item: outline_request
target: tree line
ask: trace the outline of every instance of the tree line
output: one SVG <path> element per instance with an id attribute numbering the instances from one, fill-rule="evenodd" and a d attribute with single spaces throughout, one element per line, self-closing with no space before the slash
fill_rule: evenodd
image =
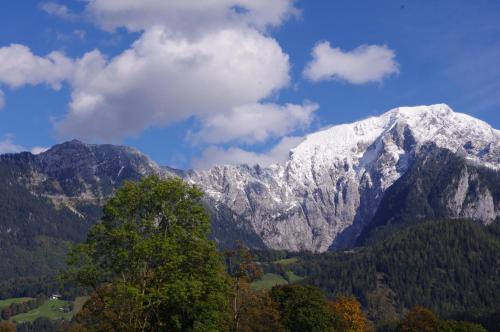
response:
<path id="1" fill-rule="evenodd" d="M 414 306 L 422 305 L 443 316 L 458 316 L 463 313 L 478 312 L 478 316 L 500 308 L 500 259 L 500 223 L 496 222 L 486 227 L 470 221 L 450 220 L 444 221 L 430 221 L 404 230 L 378 244 L 343 252 L 330 252 L 318 255 L 310 254 L 301 255 L 299 262 L 288 267 L 296 273 L 305 277 L 305 282 L 318 286 L 330 297 L 341 295 L 354 295 L 359 299 L 371 318 L 378 321 L 395 319 Z"/>

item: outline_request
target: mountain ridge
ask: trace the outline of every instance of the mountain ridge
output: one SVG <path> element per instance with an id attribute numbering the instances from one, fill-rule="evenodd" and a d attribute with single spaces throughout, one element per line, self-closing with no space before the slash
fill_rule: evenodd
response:
<path id="1" fill-rule="evenodd" d="M 164 177 L 177 176 L 199 186 L 206 193 L 204 201 L 213 218 L 212 236 L 222 248 L 231 246 L 237 238 L 246 241 L 250 247 L 297 251 L 306 250 L 323 252 L 331 248 L 341 248 L 354 244 L 358 236 L 375 215 L 386 190 L 407 172 L 423 152 L 422 148 L 429 142 L 467 160 L 470 164 L 484 166 L 496 171 L 500 168 L 500 132 L 484 122 L 467 115 L 453 112 L 446 104 L 427 106 L 405 107 L 393 109 L 381 115 L 348 124 L 333 126 L 309 135 L 291 151 L 288 161 L 267 167 L 240 165 L 219 165 L 207 170 L 179 170 L 159 165 L 136 149 L 123 146 L 88 144 L 75 140 L 57 145 L 38 155 L 27 153 L 0 155 L 0 162 L 7 167 L 17 166 L 19 170 L 13 181 L 19 182 L 34 195 L 48 198 L 55 206 L 70 209 L 79 219 L 86 218 L 94 222 L 99 218 L 98 210 L 105 200 L 125 180 L 136 180 L 143 176 L 155 174 Z"/>
<path id="2" fill-rule="evenodd" d="M 432 142 L 439 147 L 448 149 L 471 161 L 497 170 L 500 165 L 500 132 L 484 122 L 463 114 L 453 112 L 446 104 L 398 108 L 389 111 L 377 117 L 373 117 L 350 124 L 339 125 L 308 135 L 298 146 L 291 150 L 290 157 L 286 162 L 265 168 L 244 166 L 216 166 L 210 170 L 189 172 L 187 179 L 201 186 L 213 206 L 223 206 L 237 216 L 239 223 L 244 223 L 262 238 L 267 247 L 275 249 L 324 251 L 331 247 L 341 247 L 352 244 L 361 230 L 373 217 L 386 189 L 404 174 L 417 157 L 419 150 L 425 143 Z"/>
<path id="3" fill-rule="evenodd" d="M 427 220 L 444 219 L 468 219 L 485 225 L 489 225 L 500 217 L 500 172 L 483 166 L 479 166 L 464 158 L 445 149 L 437 148 L 432 143 L 425 147 L 426 153 L 421 155 L 406 173 L 387 189 L 374 217 L 361 233 L 357 241 L 357 245 L 363 245 L 377 243 L 399 230 Z"/>

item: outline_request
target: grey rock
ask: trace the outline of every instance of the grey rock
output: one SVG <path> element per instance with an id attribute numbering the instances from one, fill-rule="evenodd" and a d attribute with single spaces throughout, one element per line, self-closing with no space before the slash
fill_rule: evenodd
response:
<path id="1" fill-rule="evenodd" d="M 500 167 L 500 133 L 485 123 L 466 115 L 453 112 L 446 104 L 411 108 L 394 109 L 378 117 L 371 118 L 351 124 L 336 126 L 307 136 L 305 140 L 290 152 L 290 157 L 286 162 L 265 168 L 258 167 L 222 165 L 208 170 L 188 172 L 186 179 L 200 186 L 210 198 L 214 210 L 222 209 L 232 212 L 224 214 L 224 221 L 215 215 L 215 223 L 225 223 L 244 224 L 248 232 L 259 236 L 266 247 L 274 249 L 324 251 L 331 247 L 342 247 L 352 243 L 375 214 L 386 189 L 406 172 L 420 153 L 426 153 L 421 148 L 430 142 L 461 155 L 472 163 L 495 169 Z M 478 200 L 468 201 L 467 180 L 463 179 L 450 205 L 457 217 L 466 217 L 489 220 L 498 210 L 487 191 L 477 193 Z"/>

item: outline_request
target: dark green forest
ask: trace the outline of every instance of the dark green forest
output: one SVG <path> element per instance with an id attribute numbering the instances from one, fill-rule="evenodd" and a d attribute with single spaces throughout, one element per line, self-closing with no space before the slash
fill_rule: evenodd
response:
<path id="1" fill-rule="evenodd" d="M 12 165 L 0 164 L 0 259 L 1 263 L 0 268 L 0 298 L 23 296 L 33 297 L 41 293 L 49 293 L 60 287 L 53 279 L 65 266 L 65 262 L 68 246 L 72 243 L 84 240 L 90 226 L 89 222 L 82 219 L 80 223 L 75 223 L 74 214 L 65 208 L 58 209 L 46 198 L 35 195 L 18 182 L 22 172 Z"/>
<path id="2" fill-rule="evenodd" d="M 396 318 L 413 306 L 420 305 L 431 309 L 440 315 L 448 317 L 459 316 L 464 313 L 488 314 L 500 308 L 500 238 L 500 223 L 496 222 L 486 227 L 474 222 L 453 220 L 454 221 L 431 221 L 408 228 L 375 245 L 353 249 L 348 251 L 301 255 L 298 263 L 289 266 L 297 274 L 305 276 L 304 282 L 320 287 L 330 298 L 342 295 L 353 295 L 359 299 L 371 318 L 378 321 L 391 320 Z"/>

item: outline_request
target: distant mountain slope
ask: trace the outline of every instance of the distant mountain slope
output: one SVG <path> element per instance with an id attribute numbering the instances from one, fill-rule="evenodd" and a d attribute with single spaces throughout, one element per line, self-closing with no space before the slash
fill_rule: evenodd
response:
<path id="1" fill-rule="evenodd" d="M 53 147 L 47 151 L 38 155 L 24 154 L 24 158 L 20 156 L 14 157 L 11 161 L 24 168 L 24 176 L 22 180 L 29 189 L 34 192 L 50 198 L 57 204 L 62 204 L 71 207 L 72 202 L 80 202 L 84 201 L 99 204 L 107 197 L 125 180 L 136 180 L 146 175 L 157 174 L 171 174 L 168 170 L 162 169 L 146 156 L 133 148 L 120 146 L 87 144 L 74 140 Z M 10 159 L 4 156 L 4 162 Z"/>
<path id="2" fill-rule="evenodd" d="M 380 116 L 348 124 L 335 126 L 307 136 L 303 142 L 291 150 L 289 159 L 284 163 L 265 168 L 245 166 L 217 166 L 205 171 L 195 171 L 187 173 L 187 179 L 200 186 L 206 193 L 214 210 L 222 210 L 226 212 L 215 214 L 215 224 L 221 223 L 238 225 L 257 235 L 267 247 L 275 249 L 324 251 L 330 248 L 341 248 L 353 243 L 362 230 L 374 216 L 386 190 L 410 168 L 421 151 L 421 147 L 431 142 L 476 163 L 492 169 L 500 169 L 500 132 L 481 121 L 464 114 L 455 113 L 446 105 L 396 108 Z"/>
<path id="3" fill-rule="evenodd" d="M 408 228 L 372 246 L 344 252 L 303 255 L 293 268 L 296 274 L 306 277 L 305 282 L 319 286 L 331 296 L 346 295 L 355 295 L 360 299 L 372 318 L 378 320 L 390 320 L 402 314 L 406 310 L 416 305 L 425 306 L 444 316 L 464 312 L 477 313 L 494 311 L 500 308 L 500 233 L 500 222 L 495 222 L 486 227 L 472 221 L 431 221 Z"/>
<path id="4" fill-rule="evenodd" d="M 18 182 L 19 177 L 24 173 L 24 169 L 0 161 L 0 262 L 1 260 L 0 271 L 1 281 L 22 276 L 37 276 L 57 273 L 58 269 L 62 267 L 66 245 L 70 242 L 79 241 L 84 239 L 90 224 L 86 220 L 75 218 L 75 214 L 67 208 L 58 209 L 46 198 L 35 195 Z"/>
<path id="5" fill-rule="evenodd" d="M 375 243 L 388 236 L 395 231 L 416 223 L 430 219 L 456 219 L 460 218 L 474 220 L 484 224 L 488 224 L 500 217 L 500 171 L 481 166 L 445 149 L 436 148 L 432 143 L 422 149 L 417 160 L 405 174 L 387 189 L 373 219 L 363 230 L 358 240 L 358 244 Z"/>
<path id="6" fill-rule="evenodd" d="M 43 277 L 57 274 L 64 264 L 67 247 L 70 243 L 85 240 L 89 227 L 101 217 L 101 206 L 107 197 L 126 180 L 135 180 L 145 175 L 157 173 L 165 175 L 170 173 L 166 170 L 162 170 L 148 158 L 131 148 L 108 145 L 95 145 L 85 144 L 78 141 L 73 141 L 57 145 L 39 155 L 27 153 L 0 155 L 0 260 L 2 264 L 0 268 L 0 288 L 11 284 L 10 280 L 18 280 L 22 277 Z"/>

